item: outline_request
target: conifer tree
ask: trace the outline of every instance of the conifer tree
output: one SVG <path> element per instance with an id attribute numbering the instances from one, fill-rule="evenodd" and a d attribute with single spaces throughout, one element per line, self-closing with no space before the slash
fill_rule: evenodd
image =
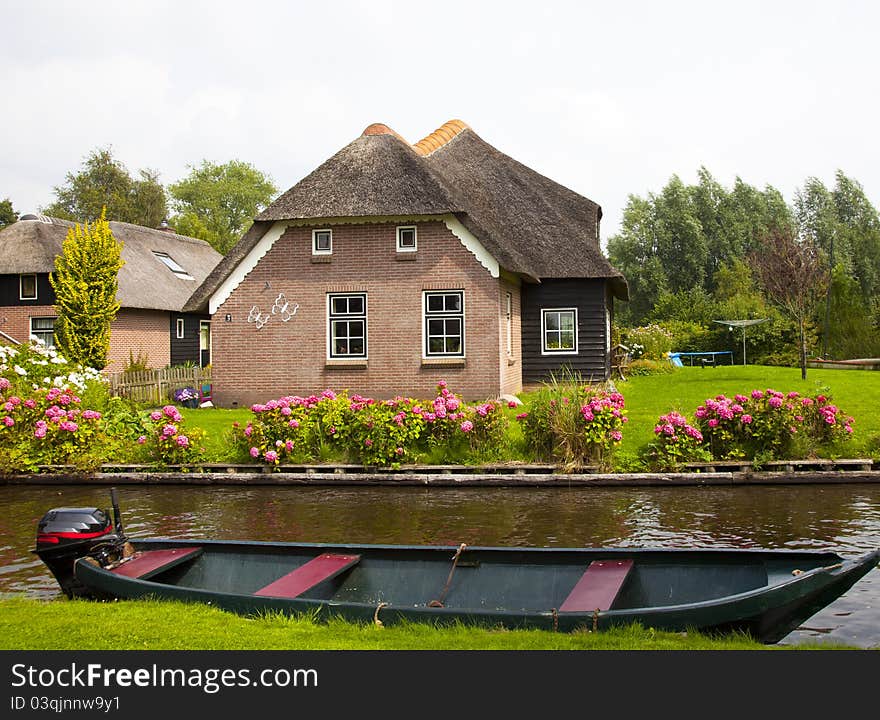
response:
<path id="1" fill-rule="evenodd" d="M 116 299 L 118 284 L 118 272 L 124 262 L 121 258 L 122 243 L 115 241 L 103 209 L 100 216 L 93 224 L 77 225 L 69 230 L 60 254 L 55 259 L 55 271 L 49 278 L 56 295 L 56 311 L 58 315 L 55 325 L 56 346 L 67 360 L 100 370 L 107 366 L 110 338 L 110 325 L 120 307 Z"/>

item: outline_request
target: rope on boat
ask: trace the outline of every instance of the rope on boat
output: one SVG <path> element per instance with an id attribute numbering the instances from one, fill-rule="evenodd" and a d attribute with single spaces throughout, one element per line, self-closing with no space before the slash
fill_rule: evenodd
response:
<path id="1" fill-rule="evenodd" d="M 376 608 L 373 619 L 375 625 L 380 627 L 384 626 L 382 622 L 379 618 L 379 612 L 382 608 L 386 607 L 390 604 L 386 602 L 380 602 Z"/>
<path id="2" fill-rule="evenodd" d="M 467 543 L 461 543 L 453 558 L 453 563 L 445 585 L 442 590 L 438 598 L 429 602 L 428 607 L 442 608 L 444 606 L 443 602 L 450 588 L 453 577 L 459 560 L 462 554 L 467 547 Z"/>

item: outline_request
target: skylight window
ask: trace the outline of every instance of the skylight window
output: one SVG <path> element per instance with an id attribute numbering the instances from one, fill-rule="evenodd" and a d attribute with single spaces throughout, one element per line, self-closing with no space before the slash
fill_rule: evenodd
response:
<path id="1" fill-rule="evenodd" d="M 154 256 L 173 272 L 178 277 L 182 279 L 194 280 L 193 276 L 192 276 L 168 254 L 163 252 L 154 250 L 153 252 Z"/>

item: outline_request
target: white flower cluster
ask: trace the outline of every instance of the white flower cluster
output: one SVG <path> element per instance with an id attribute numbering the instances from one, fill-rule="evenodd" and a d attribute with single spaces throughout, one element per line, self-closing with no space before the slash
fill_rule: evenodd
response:
<path id="1" fill-rule="evenodd" d="M 0 345 L 0 376 L 10 371 L 22 377 L 31 377 L 33 390 L 39 389 L 40 385 L 61 388 L 71 386 L 81 391 L 85 389 L 88 383 L 93 381 L 108 382 L 96 369 L 71 364 L 54 349 L 48 348 L 39 341 L 33 339 L 25 349 Z M 57 366 L 51 370 L 47 370 L 51 366 Z"/>

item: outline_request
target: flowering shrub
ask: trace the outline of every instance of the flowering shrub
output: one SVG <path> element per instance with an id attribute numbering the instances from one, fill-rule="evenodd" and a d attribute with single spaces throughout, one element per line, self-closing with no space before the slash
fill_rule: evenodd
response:
<path id="1" fill-rule="evenodd" d="M 566 465 L 573 466 L 593 463 L 605 467 L 609 466 L 613 450 L 623 439 L 622 428 L 629 419 L 625 416 L 624 399 L 620 393 L 571 384 L 549 386 L 538 392 L 527 405 L 526 411 L 516 416 L 523 424 L 526 441 L 537 456 L 547 458 L 560 457 Z"/>
<path id="2" fill-rule="evenodd" d="M 204 431 L 197 428 L 187 430 L 183 428 L 184 420 L 177 408 L 171 404 L 149 413 L 146 432 L 137 439 L 138 444 L 143 446 L 149 457 L 160 465 L 188 465 L 198 462 L 205 451 L 201 444 L 204 438 Z"/>
<path id="3" fill-rule="evenodd" d="M 705 401 L 695 412 L 695 418 L 714 459 L 730 459 L 764 457 L 771 458 L 790 458 L 813 451 L 817 446 L 839 439 L 847 439 L 852 433 L 853 417 L 843 417 L 838 408 L 823 395 L 808 397 L 793 391 L 786 394 L 772 389 L 756 389 L 747 395 L 736 394 L 733 399 L 722 395 Z"/>
<path id="4" fill-rule="evenodd" d="M 85 391 L 88 385 L 94 383 L 106 384 L 105 380 L 97 370 L 70 363 L 55 350 L 44 346 L 41 342 L 33 341 L 26 345 L 14 346 L 0 345 L 0 376 L 6 378 L 14 391 L 21 395 L 42 388 L 70 388 L 79 392 Z"/>
<path id="5" fill-rule="evenodd" d="M 661 416 L 654 428 L 655 439 L 648 447 L 648 462 L 654 470 L 674 470 L 679 468 L 685 463 L 711 460 L 711 455 L 703 444 L 703 436 L 699 429 L 692 425 L 686 417 L 675 411 Z"/>
<path id="6" fill-rule="evenodd" d="M 184 403 L 198 398 L 198 394 L 194 388 L 190 387 L 185 387 L 174 391 L 173 396 L 175 402 Z"/>
<path id="7" fill-rule="evenodd" d="M 366 465 L 399 466 L 402 462 L 415 460 L 423 453 L 440 448 L 444 450 L 464 446 L 476 453 L 499 443 L 505 427 L 502 409 L 495 402 L 469 406 L 448 389 L 445 381 L 440 381 L 436 398 L 428 402 L 400 397 L 381 401 L 359 395 L 338 394 L 331 390 L 308 397 L 290 396 L 251 406 L 255 417 L 243 427 L 236 424 L 233 428 L 234 440 L 242 455 L 274 465 L 317 460 L 328 450 L 334 450 Z"/>
<path id="8" fill-rule="evenodd" d="M 40 465 L 70 465 L 83 470 L 92 469 L 100 465 L 108 439 L 104 429 L 103 416 L 99 411 L 81 408 L 81 398 L 69 387 L 39 388 L 23 396 L 15 394 L 12 381 L 0 376 L 0 465 L 10 470 L 34 472 Z"/>
<path id="9" fill-rule="evenodd" d="M 625 343 L 631 348 L 639 347 L 639 355 L 633 354 L 633 359 L 642 358 L 653 360 L 664 360 L 672 349 L 673 334 L 656 323 L 646 326 L 629 329 L 625 331 Z"/>

